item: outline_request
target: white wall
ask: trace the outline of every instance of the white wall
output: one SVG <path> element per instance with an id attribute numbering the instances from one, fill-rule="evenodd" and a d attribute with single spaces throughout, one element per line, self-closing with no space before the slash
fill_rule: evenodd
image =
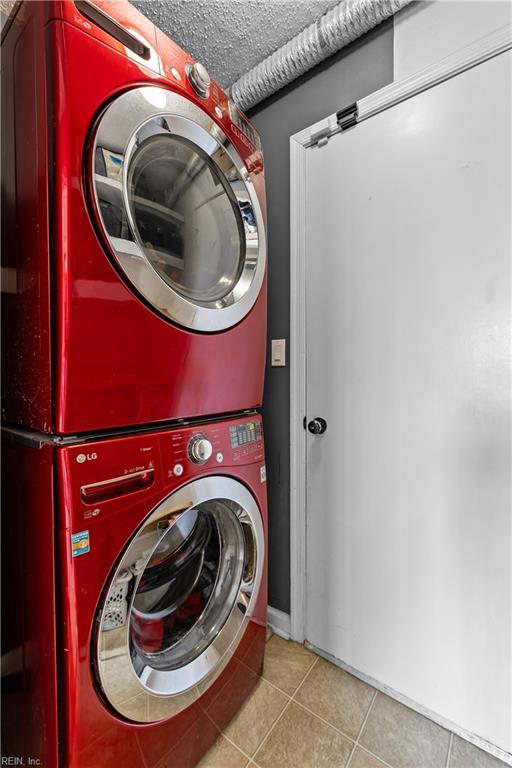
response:
<path id="1" fill-rule="evenodd" d="M 512 2 L 508 0 L 439 0 L 431 1 L 421 0 L 403 8 L 394 18 L 394 80 L 401 80 L 438 61 L 502 26 L 512 23 Z"/>

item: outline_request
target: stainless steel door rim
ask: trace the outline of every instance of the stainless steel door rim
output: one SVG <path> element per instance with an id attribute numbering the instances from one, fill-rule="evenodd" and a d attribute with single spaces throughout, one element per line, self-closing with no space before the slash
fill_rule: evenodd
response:
<path id="1" fill-rule="evenodd" d="M 206 112 L 180 95 L 159 87 L 143 86 L 129 91 L 116 98 L 105 110 L 99 119 L 93 141 L 90 168 L 96 211 L 115 260 L 132 285 L 160 315 L 191 330 L 213 332 L 232 327 L 246 316 L 258 297 L 264 277 L 266 256 L 265 232 L 261 209 L 250 175 L 230 140 Z M 160 139 L 168 141 L 173 153 L 181 142 L 183 153 L 189 152 L 187 172 L 194 173 L 193 163 L 212 174 L 211 186 L 219 192 L 202 201 L 193 197 L 193 175 L 188 180 L 187 193 L 188 217 L 152 198 L 144 199 L 133 193 L 133 163 L 137 163 L 143 143 Z M 230 270 L 227 276 L 220 270 L 217 291 L 191 291 L 165 277 L 166 271 L 156 269 L 154 264 L 169 262 L 165 269 L 183 273 L 188 268 L 176 240 L 186 241 L 188 262 L 199 261 L 196 274 L 212 268 L 213 262 L 233 261 L 239 247 L 239 268 Z M 147 243 L 138 225 L 135 209 L 144 205 L 148 216 L 160 217 L 160 223 L 152 227 L 163 237 L 174 237 L 177 254 L 158 249 L 153 242 Z M 192 241 L 198 232 L 204 238 L 202 248 L 196 249 Z M 173 184 L 171 178 L 166 190 L 161 183 L 161 191 L 167 195 Z M 184 183 L 183 174 L 173 182 Z M 154 159 L 153 167 L 158 170 L 158 162 Z M 187 218 L 193 221 L 187 227 Z"/>
<path id="2" fill-rule="evenodd" d="M 95 645 L 97 677 L 103 695 L 117 712 L 129 719 L 134 719 L 132 701 L 136 697 L 147 703 L 138 709 L 137 722 L 154 722 L 176 714 L 188 706 L 211 686 L 233 655 L 251 616 L 261 583 L 264 557 L 264 534 L 260 512 L 254 497 L 239 481 L 223 476 L 213 476 L 193 481 L 174 492 L 158 505 L 134 535 L 109 581 L 97 614 L 97 634 Z M 219 563 L 211 593 L 193 625 L 175 642 L 163 643 L 161 648 L 141 650 L 135 638 L 134 627 L 141 613 L 133 610 L 146 568 L 157 560 L 165 561 L 165 553 L 158 555 L 169 531 L 175 538 L 168 550 L 172 556 L 182 545 L 189 545 L 197 515 L 208 514 L 219 535 Z M 165 582 L 154 583 L 153 595 L 157 601 L 165 592 Z M 151 611 L 146 595 L 144 599 L 144 610 Z M 155 601 L 155 612 L 160 609 Z"/>

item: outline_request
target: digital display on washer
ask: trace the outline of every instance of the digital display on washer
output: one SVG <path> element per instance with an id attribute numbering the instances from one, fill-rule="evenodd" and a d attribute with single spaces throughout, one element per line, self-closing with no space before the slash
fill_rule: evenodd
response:
<path id="1" fill-rule="evenodd" d="M 230 99 L 228 105 L 231 120 L 235 126 L 239 128 L 242 132 L 250 141 L 254 148 L 261 151 L 261 141 L 259 136 L 253 127 L 233 103 Z"/>
<path id="2" fill-rule="evenodd" d="M 237 448 L 256 441 L 261 438 L 261 427 L 259 422 L 247 422 L 241 424 L 233 425 L 229 427 L 230 432 L 231 448 Z"/>

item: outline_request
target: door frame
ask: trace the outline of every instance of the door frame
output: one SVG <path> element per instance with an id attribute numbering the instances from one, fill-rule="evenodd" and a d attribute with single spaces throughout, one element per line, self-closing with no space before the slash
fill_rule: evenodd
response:
<path id="1" fill-rule="evenodd" d="M 331 137 L 393 106 L 512 48 L 512 25 L 505 25 L 436 63 L 403 80 L 394 82 L 358 101 L 351 106 L 321 120 L 290 137 L 290 536 L 290 627 L 291 639 L 301 643 L 306 640 L 306 568 L 306 433 L 304 422 L 306 415 L 306 217 L 307 213 L 306 192 L 307 178 L 306 153 L 312 146 L 320 149 Z"/>

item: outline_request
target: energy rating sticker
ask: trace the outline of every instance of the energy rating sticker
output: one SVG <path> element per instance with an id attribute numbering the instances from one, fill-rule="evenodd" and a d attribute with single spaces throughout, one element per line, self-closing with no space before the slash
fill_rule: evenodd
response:
<path id="1" fill-rule="evenodd" d="M 89 531 L 85 530 L 71 535 L 72 555 L 73 557 L 77 556 L 82 555 L 90 551 L 90 546 Z"/>

